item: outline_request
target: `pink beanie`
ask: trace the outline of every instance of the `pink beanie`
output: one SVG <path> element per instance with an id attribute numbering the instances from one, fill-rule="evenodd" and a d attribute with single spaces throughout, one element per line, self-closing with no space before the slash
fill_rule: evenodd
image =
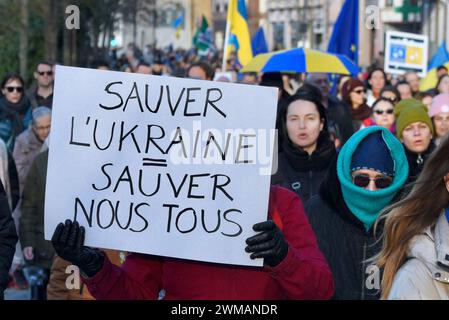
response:
<path id="1" fill-rule="evenodd" d="M 449 113 L 449 95 L 448 93 L 444 93 L 436 96 L 432 99 L 432 101 L 429 112 L 429 117 L 431 118 L 440 113 L 447 112 Z"/>

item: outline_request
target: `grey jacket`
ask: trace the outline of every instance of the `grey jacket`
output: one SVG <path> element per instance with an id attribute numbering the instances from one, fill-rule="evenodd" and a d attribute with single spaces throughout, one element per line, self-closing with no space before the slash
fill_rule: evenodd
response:
<path id="1" fill-rule="evenodd" d="M 443 212 L 439 218 L 434 228 L 428 228 L 421 234 L 414 237 L 410 245 L 408 259 L 404 265 L 400 268 L 395 277 L 389 294 L 388 299 L 413 300 L 449 300 L 449 224 Z"/>
<path id="2" fill-rule="evenodd" d="M 26 178 L 30 168 L 34 159 L 40 151 L 42 146 L 43 142 L 39 141 L 35 133 L 29 128 L 19 135 L 16 139 L 14 147 L 13 156 L 16 166 L 19 178 L 20 190 L 23 191 Z"/>

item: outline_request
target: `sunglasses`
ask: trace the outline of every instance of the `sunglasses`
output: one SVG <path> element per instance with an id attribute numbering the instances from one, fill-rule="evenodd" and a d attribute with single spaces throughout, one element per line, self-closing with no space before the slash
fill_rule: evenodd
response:
<path id="1" fill-rule="evenodd" d="M 54 75 L 53 74 L 53 71 L 37 71 L 37 73 L 41 76 L 45 75 L 50 76 Z"/>
<path id="2" fill-rule="evenodd" d="M 390 109 L 386 110 L 374 110 L 374 111 L 377 115 L 381 115 L 385 113 L 388 114 L 393 114 L 394 110 L 395 109 Z"/>
<path id="3" fill-rule="evenodd" d="M 368 175 L 356 175 L 354 176 L 353 177 L 353 183 L 358 186 L 364 188 L 368 186 L 371 180 L 372 180 L 376 183 L 375 184 L 378 189 L 383 189 L 389 187 L 392 183 L 392 178 L 386 176 L 374 178 L 374 179 L 369 177 Z"/>
<path id="4" fill-rule="evenodd" d="M 19 93 L 22 93 L 23 91 L 23 87 L 15 87 L 12 86 L 4 88 L 10 93 L 13 93 L 11 92 L 15 91 Z"/>
<path id="5" fill-rule="evenodd" d="M 397 98 L 391 98 L 383 97 L 386 99 L 394 103 L 398 102 L 399 99 Z"/>

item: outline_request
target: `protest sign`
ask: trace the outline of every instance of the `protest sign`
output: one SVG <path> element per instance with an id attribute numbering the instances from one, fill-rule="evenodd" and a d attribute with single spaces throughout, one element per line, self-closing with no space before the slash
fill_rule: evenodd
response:
<path id="1" fill-rule="evenodd" d="M 428 46 L 428 40 L 427 36 L 409 33 L 392 31 L 386 31 L 385 59 L 384 70 L 393 74 L 403 74 L 409 71 L 417 72 L 419 76 L 424 77 L 427 72 Z"/>
<path id="2" fill-rule="evenodd" d="M 262 266 L 262 259 L 251 260 L 244 250 L 246 238 L 255 234 L 251 225 L 266 220 L 272 159 L 277 98 L 277 89 L 226 83 L 57 66 L 56 70 L 45 205 L 45 238 L 50 239 L 58 223 L 70 219 L 75 219 L 86 228 L 86 245 L 90 246 L 202 261 L 241 265 Z"/>

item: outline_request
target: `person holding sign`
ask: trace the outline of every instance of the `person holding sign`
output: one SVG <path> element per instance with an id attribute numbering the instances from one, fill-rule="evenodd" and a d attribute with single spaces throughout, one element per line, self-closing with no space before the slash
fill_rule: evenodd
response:
<path id="1" fill-rule="evenodd" d="M 224 265 L 139 254 L 130 254 L 122 267 L 114 266 L 102 252 L 84 246 L 84 227 L 80 227 L 77 221 L 67 221 L 57 226 L 52 238 L 53 245 L 58 255 L 79 267 L 90 293 L 97 299 L 157 299 L 160 291 L 165 290 L 165 299 L 329 299 L 333 294 L 334 288 L 333 277 L 324 256 L 318 248 L 315 236 L 307 220 L 301 200 L 295 193 L 281 187 L 272 186 L 270 192 L 268 220 L 254 225 L 253 229 L 259 233 L 247 239 L 245 251 L 254 259 L 264 258 L 264 267 L 260 268 Z"/>

